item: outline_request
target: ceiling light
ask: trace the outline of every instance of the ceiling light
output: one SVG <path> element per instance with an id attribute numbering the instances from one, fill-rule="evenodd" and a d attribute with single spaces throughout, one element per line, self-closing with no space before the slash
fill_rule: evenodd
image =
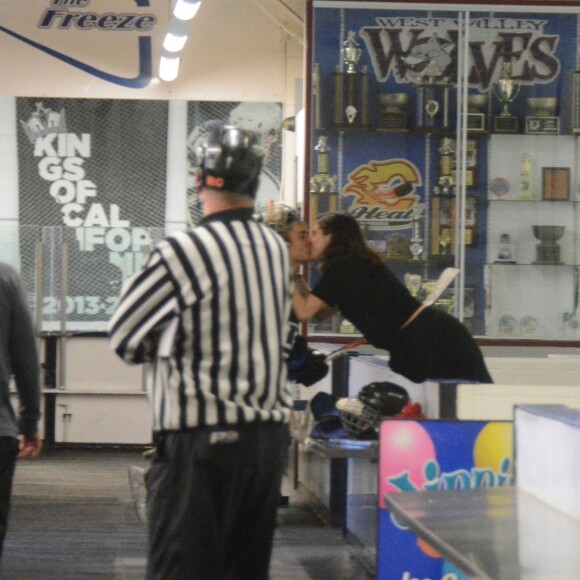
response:
<path id="1" fill-rule="evenodd" d="M 180 61 L 180 57 L 170 57 L 162 56 L 160 60 L 159 73 L 159 77 L 164 81 L 172 81 L 176 79 L 178 75 Z"/>
<path id="2" fill-rule="evenodd" d="M 173 11 L 173 15 L 180 20 L 189 20 L 193 18 L 196 14 L 201 4 L 201 0 L 176 0 Z"/>
<path id="3" fill-rule="evenodd" d="M 172 20 L 169 24 L 167 32 L 163 44 L 163 48 L 169 52 L 179 52 L 184 46 L 187 40 L 187 25 L 185 22 L 178 20 Z"/>

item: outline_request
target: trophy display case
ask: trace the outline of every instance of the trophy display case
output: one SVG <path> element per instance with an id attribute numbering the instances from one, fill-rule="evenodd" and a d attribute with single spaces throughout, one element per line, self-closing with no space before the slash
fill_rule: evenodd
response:
<path id="1" fill-rule="evenodd" d="M 429 3 L 358 2 L 310 0 L 308 6 L 306 173 L 311 194 L 304 199 L 311 224 L 324 211 L 347 211 L 358 219 L 369 246 L 382 254 L 388 267 L 418 296 L 450 265 L 461 269 L 459 277 L 436 304 L 460 319 L 482 344 L 516 340 L 580 343 L 580 234 L 580 2 L 568 2 L 564 7 L 539 3 L 493 3 L 493 12 L 478 5 L 436 5 Z M 357 330 L 339 316 L 330 321 L 309 323 L 308 335 L 325 340 L 348 341 Z M 309 269 L 310 284 L 317 283 L 316 263 Z"/>

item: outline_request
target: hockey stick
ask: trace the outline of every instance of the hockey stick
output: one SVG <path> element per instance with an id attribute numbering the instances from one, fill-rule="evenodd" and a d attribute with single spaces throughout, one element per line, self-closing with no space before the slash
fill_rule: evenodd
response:
<path id="1" fill-rule="evenodd" d="M 325 362 L 329 362 L 344 355 L 349 351 L 361 345 L 367 344 L 367 340 L 364 338 L 356 340 L 352 343 L 343 346 L 335 350 L 328 354 L 325 358 Z"/>

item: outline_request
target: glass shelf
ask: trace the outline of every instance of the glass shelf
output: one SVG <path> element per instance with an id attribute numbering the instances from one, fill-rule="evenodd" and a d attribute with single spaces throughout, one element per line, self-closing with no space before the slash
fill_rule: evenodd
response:
<path id="1" fill-rule="evenodd" d="M 531 262 L 527 263 L 503 262 L 493 262 L 484 264 L 487 266 L 495 266 L 499 267 L 514 266 L 520 266 L 531 267 L 529 266 L 538 267 L 580 267 L 580 264 L 558 263 L 535 263 Z"/>
<path id="2" fill-rule="evenodd" d="M 496 204 L 501 203 L 516 203 L 539 204 L 545 204 L 549 205 L 558 204 L 575 204 L 579 203 L 579 200 L 555 200 L 533 199 L 516 199 L 494 198 L 487 198 L 487 202 Z"/>

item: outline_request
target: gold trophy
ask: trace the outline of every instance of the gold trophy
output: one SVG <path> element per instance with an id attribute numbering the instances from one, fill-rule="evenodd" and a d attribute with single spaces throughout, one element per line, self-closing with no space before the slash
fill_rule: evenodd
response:
<path id="1" fill-rule="evenodd" d="M 404 282 L 406 287 L 409 291 L 413 297 L 417 297 L 422 286 L 423 281 L 421 275 L 417 274 L 405 273 L 404 278 Z"/>
<path id="2" fill-rule="evenodd" d="M 342 64 L 347 70 L 340 69 L 333 73 L 335 81 L 334 110 L 334 126 L 341 128 L 349 128 L 368 127 L 369 74 L 365 66 L 361 72 L 357 72 L 356 67 L 362 55 L 362 50 L 356 39 L 356 31 L 348 31 L 346 40 L 342 43 L 341 54 Z"/>
<path id="3" fill-rule="evenodd" d="M 451 253 L 451 245 L 452 241 L 451 234 L 451 228 L 446 228 L 441 234 L 439 241 L 440 249 L 439 255 L 444 256 L 449 256 Z"/>
<path id="4" fill-rule="evenodd" d="M 503 106 L 502 112 L 494 120 L 494 131 L 500 133 L 518 133 L 518 118 L 509 111 L 509 105 L 514 101 L 518 94 L 520 89 L 520 85 L 514 81 L 511 75 L 511 65 L 504 62 L 501 74 L 494 89 L 496 95 L 498 99 Z"/>
<path id="5" fill-rule="evenodd" d="M 530 177 L 532 165 L 532 160 L 531 155 L 526 153 L 522 155 L 522 170 L 520 176 L 520 199 L 525 200 L 531 200 L 535 199 L 535 195 L 533 191 Z"/>
<path id="6" fill-rule="evenodd" d="M 450 81 L 448 69 L 454 58 L 453 53 L 456 47 L 455 42 L 444 42 L 437 38 L 438 34 L 434 33 L 419 49 L 411 49 L 403 61 L 415 67 L 417 94 L 417 121 L 416 130 L 429 133 L 446 133 L 450 131 L 450 93 L 453 85 Z"/>
<path id="7" fill-rule="evenodd" d="M 528 106 L 531 111 L 531 115 L 526 116 L 525 132 L 528 134 L 560 134 L 560 118 L 556 115 L 556 111 L 559 100 L 555 97 L 531 97 L 527 99 Z"/>
<path id="8" fill-rule="evenodd" d="M 449 108 L 450 98 L 449 93 L 452 86 L 448 77 L 438 76 L 422 76 L 417 79 L 417 130 L 429 133 L 445 133 L 449 131 Z"/>
<path id="9" fill-rule="evenodd" d="M 332 212 L 337 211 L 338 199 L 337 185 L 338 181 L 336 176 L 330 175 L 329 170 L 329 155 L 328 138 L 325 136 L 320 136 L 317 144 L 314 148 L 317 153 L 318 161 L 318 172 L 310 178 L 310 213 L 312 224 L 316 221 L 320 208 L 320 195 L 325 194 L 324 196 L 327 200 L 327 211 Z"/>
<path id="10" fill-rule="evenodd" d="M 429 120 L 429 126 L 434 126 L 434 120 L 440 108 L 439 102 L 435 99 L 429 99 L 425 106 L 425 111 Z"/>
<path id="11" fill-rule="evenodd" d="M 438 148 L 439 158 L 439 173 L 440 177 L 447 177 L 452 176 L 453 165 L 453 161 L 456 152 L 454 140 L 446 137 L 442 139 L 440 147 Z"/>
<path id="12" fill-rule="evenodd" d="M 456 187 L 452 177 L 450 176 L 440 176 L 437 184 L 433 188 L 433 195 L 437 197 L 452 197 L 456 195 Z"/>
<path id="13" fill-rule="evenodd" d="M 436 79 L 431 77 L 426 81 L 420 77 L 417 81 L 418 96 L 417 101 L 418 105 L 417 124 L 417 130 L 432 133 L 444 133 L 448 131 L 450 126 L 450 89 L 451 85 L 447 78 Z"/>

